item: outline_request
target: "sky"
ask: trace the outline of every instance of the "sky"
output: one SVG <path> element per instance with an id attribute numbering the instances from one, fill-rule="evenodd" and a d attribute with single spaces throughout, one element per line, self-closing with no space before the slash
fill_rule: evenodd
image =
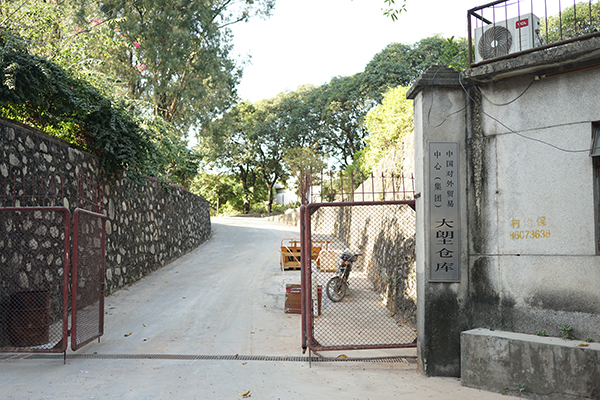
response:
<path id="1" fill-rule="evenodd" d="M 276 6 L 270 18 L 264 20 L 257 18 L 232 27 L 234 52 L 240 60 L 250 57 L 250 63 L 244 67 L 244 74 L 238 89 L 238 94 L 242 100 L 256 101 L 274 97 L 279 93 L 307 84 L 322 85 L 335 76 L 348 76 L 363 71 L 369 61 L 389 44 L 394 42 L 413 44 L 423 38 L 439 34 L 445 37 L 467 37 L 467 10 L 485 4 L 490 0 L 407 0 L 407 12 L 402 12 L 396 22 L 384 16 L 381 10 L 385 5 L 383 0 L 276 0 Z"/>

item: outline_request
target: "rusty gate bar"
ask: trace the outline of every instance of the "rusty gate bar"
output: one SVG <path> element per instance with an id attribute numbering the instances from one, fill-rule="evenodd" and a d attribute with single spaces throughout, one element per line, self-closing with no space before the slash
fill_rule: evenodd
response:
<path id="1" fill-rule="evenodd" d="M 306 221 L 306 208 L 304 204 L 300 208 L 300 212 L 301 230 L 300 234 L 301 238 L 301 258 L 300 256 L 301 264 L 301 287 L 305 287 L 306 276 L 305 278 L 306 269 L 304 266 L 305 255 L 302 253 L 305 246 L 302 244 L 306 242 L 306 234 L 307 230 Z M 302 345 L 303 353 L 305 352 L 308 346 L 308 339 L 307 335 L 308 333 L 305 304 L 305 297 L 302 290 L 301 292 L 301 319 Z"/>
<path id="2" fill-rule="evenodd" d="M 389 278 L 381 269 L 388 269 L 395 273 L 400 268 L 402 273 L 409 271 L 414 275 L 414 254 L 414 216 L 415 204 L 414 175 L 391 174 L 391 179 L 382 173 L 380 178 L 372 173 L 362 177 L 362 184 L 354 181 L 353 174 L 346 180 L 342 172 L 334 181 L 333 173 L 321 171 L 314 174 L 311 168 L 309 173 L 302 171 L 300 177 L 301 209 L 301 253 L 302 349 L 327 359 L 317 351 L 407 348 L 416 347 L 416 333 L 410 324 L 414 324 L 416 304 L 416 278 L 405 276 L 404 282 L 410 284 L 410 292 L 406 298 L 403 291 L 401 307 L 409 306 L 398 315 L 406 317 L 409 325 L 400 324 L 396 327 L 397 320 L 392 319 L 397 300 L 394 296 L 389 311 L 385 302 L 379 302 L 375 297 L 384 287 L 389 293 L 391 285 L 381 283 L 382 276 Z M 375 257 L 369 261 L 377 268 L 369 269 L 365 266 L 358 275 L 363 283 L 373 280 L 369 289 L 361 290 L 370 297 L 366 300 L 367 306 L 353 305 L 356 315 L 369 316 L 363 320 L 354 318 L 355 326 L 336 323 L 331 313 L 333 301 L 325 298 L 327 291 L 323 278 L 314 272 L 323 268 L 328 272 L 335 272 L 337 268 L 327 271 L 328 266 L 322 265 L 332 261 L 332 251 L 350 247 L 340 238 L 329 239 L 316 232 L 323 228 L 323 221 L 318 221 L 319 210 L 336 207 L 340 210 L 353 208 L 367 210 L 367 218 L 375 218 L 377 208 L 388 207 L 387 216 L 398 219 L 408 218 L 407 231 L 400 227 L 402 240 L 397 246 L 388 236 L 386 246 L 392 243 L 391 248 L 413 255 L 412 262 L 398 262 L 388 254 L 380 258 Z M 323 318 L 329 321 L 324 324 L 333 332 L 340 330 L 366 330 L 370 338 L 361 342 L 351 341 L 346 337 L 347 342 L 321 343 L 323 331 Z M 350 226 L 347 237 L 359 237 L 350 224 L 339 230 L 344 222 L 344 211 L 339 211 L 338 232 L 343 236 L 344 229 Z M 372 339 L 381 328 L 371 329 L 370 323 L 372 319 L 393 334 L 380 339 Z M 374 242 L 362 233 L 370 252 L 374 255 Z M 378 226 L 393 223 L 382 216 Z M 315 212 L 318 223 L 314 229 L 312 219 Z M 366 360 L 370 357 L 356 357 L 347 360 Z M 372 317 L 366 308 L 375 306 Z M 393 296 L 401 292 L 394 285 Z M 322 258 L 324 248 L 327 254 L 327 261 Z M 318 294 L 322 288 L 322 307 Z M 310 255 L 320 252 L 316 259 Z M 362 295 L 358 290 L 356 297 Z M 394 358 L 407 356 L 390 356 Z M 351 273 L 350 286 L 353 279 Z M 348 181 L 351 186 L 346 188 Z"/>
<path id="3" fill-rule="evenodd" d="M 4 208 L 9 207 L 26 207 L 25 203 L 29 201 L 29 206 L 36 206 L 41 207 L 48 206 L 53 207 L 62 205 L 62 200 L 64 197 L 64 185 L 63 187 L 64 178 L 61 172 L 59 182 L 60 186 L 56 185 L 57 178 L 55 174 L 40 175 L 38 180 L 33 176 L 29 179 L 13 175 L 11 180 L 7 176 L 3 180 L 3 186 L 0 195 L 1 202 L 0 207 Z M 58 199 L 61 204 L 57 204 Z"/>
<path id="4" fill-rule="evenodd" d="M 76 350 L 92 341 L 101 337 L 104 332 L 104 297 L 105 291 L 104 284 L 105 262 L 105 222 L 106 218 L 104 215 L 77 208 L 74 213 L 73 241 L 72 298 L 71 331 L 71 350 Z"/>
<path id="5" fill-rule="evenodd" d="M 66 351 L 68 336 L 68 288 L 71 215 L 66 207 L 8 207 L 0 209 L 0 295 L 0 352 L 25 352 L 58 353 Z"/>
<path id="6" fill-rule="evenodd" d="M 316 265 L 310 261 L 310 257 L 304 256 L 302 260 L 303 276 L 304 279 L 302 292 L 307 306 L 303 315 L 304 325 L 307 330 L 305 334 L 308 348 L 319 356 L 324 357 L 317 351 L 344 350 L 391 349 L 394 348 L 409 348 L 416 347 L 415 335 L 412 328 L 407 327 L 400 329 L 397 333 L 403 331 L 399 337 L 404 338 L 394 343 L 388 342 L 373 343 L 330 344 L 323 344 L 319 342 L 315 336 L 315 318 L 323 318 L 323 316 L 317 317 L 310 305 L 312 302 L 311 293 L 311 289 L 314 285 L 312 281 L 314 273 L 313 269 Z M 323 203 L 315 203 L 307 205 L 305 212 L 308 220 L 305 222 L 306 230 L 310 233 L 303 235 L 304 241 L 301 248 L 306 249 L 312 249 L 312 239 L 314 239 L 314 234 L 312 231 L 312 221 L 310 221 L 310 216 L 320 209 L 330 207 L 362 207 L 383 206 L 407 206 L 414 210 L 414 200 L 399 200 L 391 201 L 365 202 L 345 202 Z M 348 321 L 352 321 L 352 315 L 345 315 Z M 327 301 L 323 293 L 323 302 Z M 323 305 L 323 314 L 327 313 Z M 352 279 L 350 279 L 350 285 L 352 285 Z M 323 292 L 327 291 L 323 286 Z M 316 282 L 319 284 L 325 282 Z"/>

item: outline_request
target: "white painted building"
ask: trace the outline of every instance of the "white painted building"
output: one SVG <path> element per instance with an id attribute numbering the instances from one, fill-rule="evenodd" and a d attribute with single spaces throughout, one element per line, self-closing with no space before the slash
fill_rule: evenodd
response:
<path id="1" fill-rule="evenodd" d="M 417 192 L 421 194 L 417 201 L 417 266 L 419 363 L 425 374 L 460 376 L 460 333 L 465 330 L 483 328 L 530 334 L 544 332 L 552 336 L 560 336 L 560 326 L 569 325 L 575 338 L 600 340 L 600 157 L 590 155 L 593 139 L 600 139 L 600 37 L 482 65 L 459 74 L 449 69 L 433 67 L 420 77 L 407 96 L 415 101 L 415 162 Z M 459 220 L 455 222 L 453 234 L 459 243 L 458 281 L 435 282 L 431 279 L 437 271 L 432 254 L 437 243 L 431 233 L 440 221 L 431 220 L 432 210 L 437 201 L 432 172 L 436 165 L 429 147 L 436 142 L 458 144 L 457 172 Z"/>
<path id="2" fill-rule="evenodd" d="M 287 187 L 279 182 L 274 185 L 275 193 L 275 201 L 277 204 L 286 205 L 300 201 L 297 194 L 296 194 L 295 190 L 289 182 Z"/>

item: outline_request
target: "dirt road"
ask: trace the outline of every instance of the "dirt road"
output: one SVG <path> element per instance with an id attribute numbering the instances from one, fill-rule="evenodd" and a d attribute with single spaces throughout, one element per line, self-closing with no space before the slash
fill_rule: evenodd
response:
<path id="1" fill-rule="evenodd" d="M 299 236 L 297 229 L 257 219 L 235 218 L 215 218 L 212 238 L 196 250 L 125 290 L 106 298 L 105 333 L 99 344 L 95 342 L 74 353 L 68 352 L 67 364 L 63 365 L 62 356 L 0 355 L 0 383 L 3 398 L 26 399 L 239 399 L 247 392 L 254 399 L 429 399 L 506 399 L 506 396 L 461 387 L 459 380 L 451 378 L 424 378 L 411 363 L 314 362 L 311 369 L 306 361 L 283 361 L 282 356 L 301 356 L 299 315 L 284 314 L 284 283 L 299 283 L 299 272 L 286 271 L 283 275 L 279 267 L 279 245 L 282 238 Z"/>

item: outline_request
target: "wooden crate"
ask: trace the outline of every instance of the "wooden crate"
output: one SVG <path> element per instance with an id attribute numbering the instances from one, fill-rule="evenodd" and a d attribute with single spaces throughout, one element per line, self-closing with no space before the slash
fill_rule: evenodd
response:
<path id="1" fill-rule="evenodd" d="M 301 314 L 301 293 L 302 289 L 300 284 L 287 284 L 286 287 L 285 305 L 284 312 L 287 313 L 292 313 Z M 318 315 L 321 315 L 322 287 L 320 284 L 318 287 Z"/>
<path id="2" fill-rule="evenodd" d="M 301 252 L 300 239 L 283 239 L 281 243 L 281 254 L 280 265 L 282 270 L 286 269 L 299 270 L 301 269 Z M 315 261 L 318 267 L 320 262 L 319 255 L 323 248 L 323 244 L 327 244 L 330 242 L 315 240 L 311 250 L 311 259 Z"/>
<path id="3" fill-rule="evenodd" d="M 340 255 L 338 251 L 330 250 L 324 250 L 320 253 L 319 258 L 318 269 L 322 272 L 333 272 L 337 271 L 338 267 L 338 261 Z"/>
<path id="4" fill-rule="evenodd" d="M 285 269 L 299 270 L 301 267 L 301 253 L 299 245 L 296 247 L 282 246 L 281 249 L 281 266 L 282 270 Z"/>

